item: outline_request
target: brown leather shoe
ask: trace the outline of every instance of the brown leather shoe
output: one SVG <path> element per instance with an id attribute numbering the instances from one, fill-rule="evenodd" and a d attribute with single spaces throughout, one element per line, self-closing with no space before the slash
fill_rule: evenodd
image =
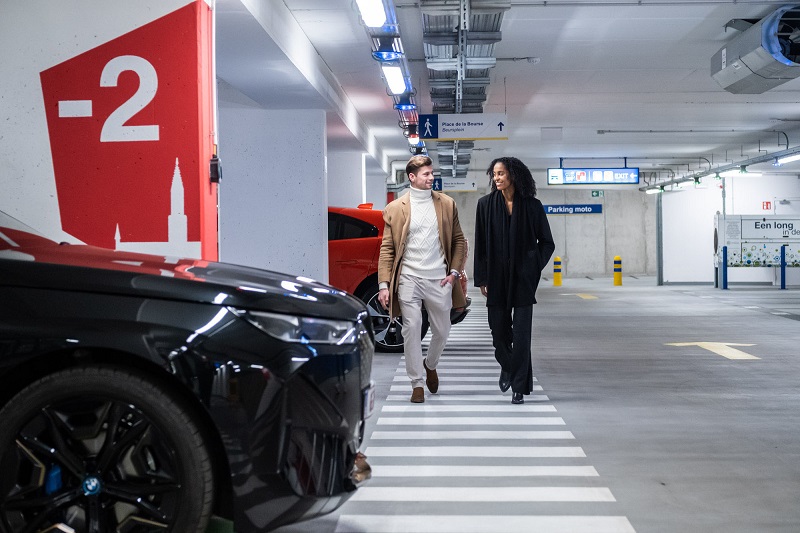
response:
<path id="1" fill-rule="evenodd" d="M 421 387 L 414 387 L 410 400 L 413 403 L 424 403 L 425 400 L 424 395 L 424 389 Z"/>
<path id="2" fill-rule="evenodd" d="M 424 359 L 423 363 L 426 373 L 426 384 L 428 389 L 431 393 L 435 393 L 438 391 L 439 383 L 438 375 L 435 369 L 432 370 L 428 368 Z"/>

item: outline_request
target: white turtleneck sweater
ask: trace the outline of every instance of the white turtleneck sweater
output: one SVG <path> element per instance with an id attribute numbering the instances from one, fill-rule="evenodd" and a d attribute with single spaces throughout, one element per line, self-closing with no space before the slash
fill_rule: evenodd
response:
<path id="1" fill-rule="evenodd" d="M 431 190 L 421 190 L 411 187 L 409 191 L 410 208 L 411 218 L 406 243 L 406 249 L 402 261 L 402 273 L 411 275 L 426 279 L 442 279 L 446 274 L 447 269 L 445 256 L 441 247 L 437 218 L 432 196 Z"/>

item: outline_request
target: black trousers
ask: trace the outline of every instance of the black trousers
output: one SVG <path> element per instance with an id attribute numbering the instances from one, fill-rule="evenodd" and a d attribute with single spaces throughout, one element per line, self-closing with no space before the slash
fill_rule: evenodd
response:
<path id="1" fill-rule="evenodd" d="M 505 306 L 493 306 L 488 306 L 488 320 L 492 335 L 496 358 L 502 369 L 511 374 L 511 388 L 513 392 L 521 393 L 527 395 L 533 390 L 533 377 L 531 357 L 531 342 L 533 305 L 516 307 L 509 311 Z"/>

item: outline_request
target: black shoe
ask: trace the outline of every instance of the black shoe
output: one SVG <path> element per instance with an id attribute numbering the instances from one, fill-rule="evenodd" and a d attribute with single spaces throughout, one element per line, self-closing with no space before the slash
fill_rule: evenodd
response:
<path id="1" fill-rule="evenodd" d="M 523 404 L 524 402 L 524 398 L 522 393 L 513 392 L 512 395 L 512 401 L 511 399 L 512 404 Z"/>
<path id="2" fill-rule="evenodd" d="M 511 377 L 509 372 L 503 371 L 501 370 L 499 381 L 499 387 L 502 392 L 506 392 L 510 388 L 511 384 Z"/>

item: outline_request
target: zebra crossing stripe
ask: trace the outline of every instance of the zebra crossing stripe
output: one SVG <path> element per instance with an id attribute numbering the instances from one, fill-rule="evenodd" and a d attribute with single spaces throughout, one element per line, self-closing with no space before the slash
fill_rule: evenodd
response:
<path id="1" fill-rule="evenodd" d="M 401 417 L 380 417 L 377 421 L 377 425 L 408 425 L 431 426 L 466 425 L 476 425 L 480 427 L 499 425 L 507 426 L 518 425 L 565 425 L 564 420 L 560 417 L 535 417 L 527 416 L 525 417 Z"/>
<path id="2" fill-rule="evenodd" d="M 462 375 L 452 376 L 446 375 L 446 378 L 439 375 L 440 381 L 446 380 L 448 382 L 461 382 L 465 381 L 484 382 L 491 382 L 495 383 L 499 380 L 497 376 L 460 376 Z M 394 382 L 409 382 L 409 377 L 402 375 L 396 375 L 393 379 Z M 497 385 L 493 388 L 497 389 Z"/>
<path id="3" fill-rule="evenodd" d="M 549 431 L 545 430 L 529 431 L 485 431 L 481 430 L 467 431 L 430 431 L 414 430 L 412 431 L 373 431 L 370 437 L 370 441 L 375 440 L 461 440 L 479 439 L 486 440 L 505 440 L 509 439 L 534 440 L 562 439 L 566 440 L 575 439 L 574 435 L 569 431 Z"/>
<path id="4" fill-rule="evenodd" d="M 438 478 L 445 477 L 598 477 L 599 475 L 593 466 L 477 466 L 455 465 L 417 465 L 413 464 L 399 465 L 385 465 L 373 464 L 372 477 L 434 477 Z"/>
<path id="5" fill-rule="evenodd" d="M 495 456 L 521 458 L 586 458 L 583 448 L 566 446 L 560 447 L 530 446 L 526 447 L 520 446 L 507 447 L 477 446 L 435 446 L 413 447 L 392 447 L 368 446 L 363 453 L 368 457 L 478 457 L 483 458 Z"/>
<path id="6" fill-rule="evenodd" d="M 506 392 L 505 396 L 498 394 L 485 394 L 462 395 L 440 395 L 438 394 L 428 395 L 426 399 L 426 405 L 430 402 L 452 401 L 467 402 L 475 401 L 501 403 L 508 403 L 510 400 L 510 394 Z M 530 402 L 544 402 L 549 401 L 548 395 L 535 395 L 533 394 L 525 397 L 525 406 Z M 396 401 L 409 402 L 409 394 L 402 395 L 387 395 L 387 401 Z"/>
<path id="7" fill-rule="evenodd" d="M 518 502 L 616 502 L 608 487 L 562 487 L 558 486 L 540 487 L 527 487 L 523 486 L 509 487 L 488 486 L 484 487 L 419 487 L 384 487 L 366 486 L 359 489 L 349 500 L 355 502 L 378 502 L 382 501 L 399 502 L 458 502 L 462 503 L 493 502 L 511 503 Z"/>
<path id="8" fill-rule="evenodd" d="M 447 384 L 445 391 L 492 391 L 498 394 L 499 390 L 497 384 L 489 385 L 485 385 L 477 384 L 469 385 Z M 389 388 L 391 392 L 395 392 L 404 391 L 411 392 L 410 384 L 407 383 L 403 385 L 393 385 Z M 543 391 L 542 386 L 534 385 L 533 388 L 534 391 Z M 444 384 L 441 388 L 445 388 Z"/>
<path id="9" fill-rule="evenodd" d="M 441 359 L 438 367 L 437 365 L 437 370 L 441 368 L 456 367 L 490 367 L 499 369 L 499 364 L 495 361 L 448 361 L 444 360 L 445 356 L 442 356 L 442 361 Z"/>
<path id="10" fill-rule="evenodd" d="M 502 531 L 508 533 L 636 533 L 626 517 L 621 516 L 519 515 L 341 515 L 337 522 L 335 533 L 385 533 L 434 531 L 438 533 L 484 533 L 490 531 Z"/>
<path id="11" fill-rule="evenodd" d="M 494 368 L 478 368 L 474 369 L 468 368 L 449 368 L 445 371 L 448 375 L 453 374 L 466 374 L 489 375 L 495 376 L 495 381 L 499 376 L 499 370 Z M 396 369 L 396 373 L 399 374 L 406 375 L 405 366 Z M 437 369 L 437 371 L 442 369 L 441 364 Z"/>
<path id="12" fill-rule="evenodd" d="M 555 406 L 550 405 L 534 404 L 512 405 L 493 405 L 474 404 L 470 405 L 413 405 L 403 406 L 389 405 L 381 407 L 381 412 L 392 413 L 405 413 L 434 412 L 438 413 L 445 412 L 473 412 L 477 411 L 484 412 L 556 412 Z"/>

